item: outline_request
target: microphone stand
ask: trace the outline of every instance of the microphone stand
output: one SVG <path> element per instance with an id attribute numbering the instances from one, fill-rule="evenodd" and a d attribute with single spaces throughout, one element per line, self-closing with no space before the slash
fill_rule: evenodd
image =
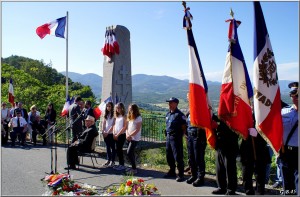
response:
<path id="1" fill-rule="evenodd" d="M 85 113 L 82 113 L 78 115 L 78 116 L 71 125 L 68 126 L 58 137 L 63 133 L 68 130 L 70 130 L 74 124 L 75 123 L 79 121 L 84 114 Z M 67 145 L 68 149 L 70 147 L 69 138 L 69 133 L 71 132 L 68 132 L 67 141 L 68 141 Z M 69 176 L 69 164 L 67 164 L 67 172 Z"/>
<path id="2" fill-rule="evenodd" d="M 56 124 L 55 122 L 52 126 L 50 126 L 42 136 L 46 135 L 48 139 L 49 135 L 51 140 L 52 139 L 52 136 L 53 132 L 55 132 L 55 130 L 57 130 L 52 128 L 54 128 Z M 50 155 L 51 161 L 51 165 L 50 163 L 51 170 L 50 174 L 54 174 L 53 169 L 53 144 L 52 140 L 51 141 L 51 146 L 50 148 L 51 152 L 50 150 L 51 157 Z M 52 130 L 52 129 L 54 130 L 48 135 L 47 135 L 50 130 Z M 57 172 L 56 170 L 55 168 L 55 172 Z"/>

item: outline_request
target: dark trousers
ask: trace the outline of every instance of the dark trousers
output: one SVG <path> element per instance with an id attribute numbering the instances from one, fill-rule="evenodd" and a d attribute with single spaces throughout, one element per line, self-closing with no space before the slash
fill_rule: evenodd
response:
<path id="1" fill-rule="evenodd" d="M 132 140 L 128 142 L 127 155 L 130 162 L 132 166 L 132 169 L 136 169 L 136 162 L 135 153 L 135 149 L 138 143 L 138 141 L 134 141 Z"/>
<path id="2" fill-rule="evenodd" d="M 23 127 L 16 128 L 18 127 L 14 127 L 13 130 L 14 131 L 10 133 L 11 141 L 12 141 L 12 145 L 15 145 L 15 141 L 17 137 L 18 133 L 19 135 L 21 140 L 21 144 L 24 145 L 25 142 L 26 132 L 23 132 L 24 127 L 23 129 Z"/>
<path id="3" fill-rule="evenodd" d="M 237 155 L 235 150 L 235 152 L 230 152 L 232 151 L 225 152 L 219 149 L 217 149 L 216 154 L 216 175 L 218 187 L 222 189 L 223 190 L 231 191 L 235 192 L 237 188 L 237 174 L 236 159 Z"/>
<path id="4" fill-rule="evenodd" d="M 245 193 L 254 193 L 252 176 L 255 175 L 256 183 L 256 187 L 255 189 L 259 195 L 264 195 L 265 191 L 266 168 L 267 164 L 270 163 L 270 156 L 266 143 L 263 138 L 259 135 L 256 136 L 258 137 L 252 138 L 250 135 L 247 140 L 242 140 L 240 148 L 242 168 L 243 182 Z M 255 145 L 255 156 L 254 153 L 253 142 Z"/>
<path id="5" fill-rule="evenodd" d="M 167 162 L 170 168 L 170 171 L 175 173 L 176 166 L 175 161 L 176 161 L 179 174 L 177 174 L 181 177 L 185 176 L 184 175 L 184 170 L 183 151 L 183 143 L 182 136 L 172 136 L 168 134 L 167 136 L 166 143 L 166 152 Z"/>
<path id="6" fill-rule="evenodd" d="M 116 150 L 119 161 L 119 165 L 124 165 L 123 147 L 126 139 L 126 134 L 122 134 L 118 136 L 118 140 L 116 142 Z"/>
<path id="7" fill-rule="evenodd" d="M 115 160 L 116 151 L 115 146 L 115 140 L 113 138 L 113 134 L 108 134 L 104 139 L 104 141 L 106 144 L 107 160 L 110 161 L 114 162 Z"/>
<path id="8" fill-rule="evenodd" d="M 282 168 L 284 183 L 284 190 L 286 191 L 286 195 L 287 194 L 295 195 L 298 194 L 298 148 L 295 148 L 291 150 L 286 146 L 285 147 L 283 158 L 281 155 L 281 160 Z"/>
<path id="9" fill-rule="evenodd" d="M 38 131 L 35 129 L 33 130 L 32 131 L 32 139 L 34 144 L 36 144 L 37 140 Z M 43 145 L 46 145 L 47 144 L 46 135 L 42 135 L 46 132 L 45 131 L 41 131 L 40 133 L 42 136 L 43 141 Z"/>
<path id="10" fill-rule="evenodd" d="M 205 160 L 204 160 L 206 145 L 206 140 L 205 135 L 202 137 L 195 135 L 191 134 L 193 133 L 188 133 L 188 152 L 189 160 L 191 168 L 192 176 L 201 179 L 203 179 L 205 175 Z"/>
<path id="11" fill-rule="evenodd" d="M 71 167 L 75 167 L 76 164 L 79 164 L 78 157 L 78 146 L 74 145 L 76 146 L 72 146 L 68 147 L 67 152 L 67 164 Z"/>
<path id="12" fill-rule="evenodd" d="M 2 138 L 2 144 L 6 144 L 8 141 L 8 137 L 9 133 L 8 129 L 9 131 L 8 124 L 5 122 L 3 125 L 4 131 L 5 133 L 4 134 L 6 135 L 2 136 L 1 140 Z"/>

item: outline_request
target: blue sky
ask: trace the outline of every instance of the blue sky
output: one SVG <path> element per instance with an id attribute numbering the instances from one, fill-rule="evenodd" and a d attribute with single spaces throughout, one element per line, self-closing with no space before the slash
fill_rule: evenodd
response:
<path id="1" fill-rule="evenodd" d="M 2 12 L 2 57 L 13 55 L 23 56 L 38 60 L 42 60 L 46 63 L 52 62 L 52 67 L 60 72 L 66 70 L 66 40 L 48 35 L 42 40 L 34 33 L 37 27 L 58 18 L 65 16 L 68 10 L 69 16 L 69 71 L 83 74 L 88 73 L 93 73 L 103 76 L 103 64 L 104 58 L 101 51 L 104 41 L 104 34 L 107 26 L 116 25 L 125 26 L 130 31 L 131 45 L 131 54 L 132 74 L 165 75 L 181 79 L 189 79 L 187 35 L 182 26 L 182 21 L 184 13 L 181 1 L 171 2 L 91 2 L 1 2 Z M 254 19 L 253 2 L 187 2 L 187 6 L 191 8 L 193 31 L 206 79 L 221 82 L 228 45 L 227 37 L 229 24 L 224 21 L 230 18 L 230 7 L 234 11 L 234 18 L 242 22 L 238 29 L 239 39 L 251 80 L 253 71 Z M 281 2 L 261 2 L 278 69 L 279 80 L 299 80 L 299 1 Z"/>

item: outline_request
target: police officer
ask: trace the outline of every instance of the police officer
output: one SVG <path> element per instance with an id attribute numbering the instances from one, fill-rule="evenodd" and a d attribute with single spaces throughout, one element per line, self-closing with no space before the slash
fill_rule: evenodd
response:
<path id="1" fill-rule="evenodd" d="M 283 124 L 283 141 L 284 145 L 280 152 L 280 158 L 282 165 L 283 182 L 284 190 L 285 194 L 298 195 L 298 82 L 293 82 L 288 85 L 290 89 L 290 97 L 292 101 L 293 105 L 283 108 L 281 112 L 282 116 Z"/>
<path id="2" fill-rule="evenodd" d="M 224 194 L 229 195 L 234 195 L 237 188 L 237 173 L 236 160 L 238 153 L 239 149 L 238 142 L 238 135 L 227 126 L 225 122 L 220 120 L 214 113 L 212 119 L 215 124 L 214 131 L 216 135 L 216 177 L 218 188 L 211 193 L 213 194 L 220 195 Z"/>
<path id="3" fill-rule="evenodd" d="M 177 182 L 181 182 L 184 181 L 184 172 L 183 149 L 183 135 L 185 134 L 186 128 L 186 118 L 184 114 L 177 108 L 179 101 L 176 97 L 172 97 L 168 100 L 165 101 L 169 103 L 169 111 L 166 115 L 166 152 L 167 162 L 170 168 L 168 172 L 164 177 L 166 178 L 171 177 L 176 177 L 176 164 L 177 162 L 178 175 L 176 179 Z"/>
<path id="4" fill-rule="evenodd" d="M 202 129 L 192 126 L 190 120 L 190 113 L 188 112 L 186 116 L 187 116 L 187 122 L 188 148 L 188 152 L 189 162 L 191 169 L 192 176 L 186 181 L 188 184 L 192 184 L 195 187 L 204 185 L 205 167 L 205 162 L 204 158 L 205 154 L 205 150 L 207 145 L 206 134 L 204 129 Z M 189 100 L 189 92 L 187 95 L 187 99 Z"/>

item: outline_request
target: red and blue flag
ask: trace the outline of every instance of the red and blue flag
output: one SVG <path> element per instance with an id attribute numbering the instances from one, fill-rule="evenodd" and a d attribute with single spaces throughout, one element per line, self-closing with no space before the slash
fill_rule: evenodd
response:
<path id="1" fill-rule="evenodd" d="M 206 130 L 206 135 L 208 143 L 215 149 L 215 139 L 214 134 L 212 131 L 212 114 L 210 102 L 207 93 L 208 89 L 205 77 L 200 60 L 200 59 L 196 45 L 191 27 L 192 27 L 191 22 L 188 26 L 189 28 L 184 27 L 187 31 L 188 44 L 189 52 L 189 68 L 190 72 L 189 85 L 189 97 L 190 113 L 190 117 L 191 125 L 197 127 L 202 128 Z M 189 13 L 185 13 L 185 20 L 190 21 L 187 17 L 191 15 L 187 9 L 184 11 Z"/>
<path id="2" fill-rule="evenodd" d="M 277 67 L 273 50 L 271 44 L 260 2 L 255 1 L 254 4 L 255 27 L 254 38 L 254 64 L 253 68 L 254 72 L 253 74 L 254 94 L 254 108 L 256 123 L 256 127 L 258 131 L 263 137 L 270 145 L 277 155 L 282 145 L 283 129 L 281 111 L 281 99 L 277 71 Z"/>
<path id="3" fill-rule="evenodd" d="M 36 30 L 37 35 L 42 39 L 47 35 L 47 34 L 56 36 L 57 37 L 65 38 L 65 33 L 66 21 L 66 17 L 62 17 L 55 20 L 38 27 Z"/>
<path id="4" fill-rule="evenodd" d="M 241 22 L 234 19 L 230 19 L 225 22 L 230 22 L 229 26 L 229 30 L 228 37 L 230 43 L 226 58 L 225 66 L 222 81 L 221 91 L 220 96 L 220 100 L 218 112 L 219 117 L 234 131 L 239 134 L 245 139 L 248 137 L 249 133 L 248 129 L 253 128 L 253 124 L 252 109 L 250 105 L 250 99 L 253 95 L 253 90 L 243 55 L 238 39 L 237 28 Z"/>

